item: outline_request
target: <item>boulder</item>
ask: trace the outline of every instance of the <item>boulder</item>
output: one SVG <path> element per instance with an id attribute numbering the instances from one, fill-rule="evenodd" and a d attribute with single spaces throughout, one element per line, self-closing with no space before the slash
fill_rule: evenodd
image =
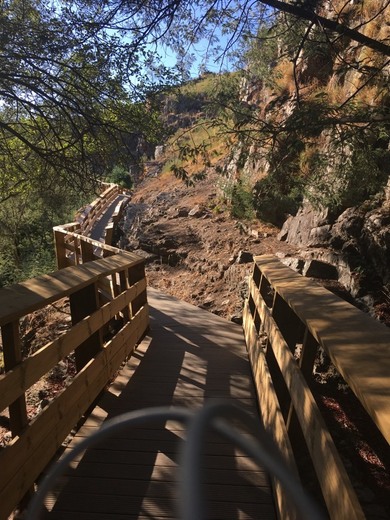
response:
<path id="1" fill-rule="evenodd" d="M 188 217 L 189 213 L 189 212 L 188 208 L 180 207 L 182 208 L 175 208 L 173 215 L 174 217 L 179 218 Z"/>
<path id="2" fill-rule="evenodd" d="M 355 297 L 377 289 L 390 282 L 390 214 L 389 201 L 386 197 L 381 206 L 377 208 L 369 210 L 364 206 L 347 208 L 336 220 L 326 209 L 316 210 L 306 202 L 295 216 L 289 216 L 277 238 L 301 247 L 301 254 L 306 261 L 301 273 L 307 276 L 331 279 L 338 279 Z M 283 261 L 299 272 L 301 265 L 292 260 Z"/>
<path id="3" fill-rule="evenodd" d="M 306 246 L 311 245 L 317 247 L 328 240 L 332 220 L 329 209 L 325 208 L 318 210 L 314 209 L 309 203 L 304 203 L 295 216 L 290 216 L 285 222 L 277 238 L 282 241 L 286 241 L 297 246 Z"/>
<path id="4" fill-rule="evenodd" d="M 334 280 L 338 280 L 338 272 L 335 266 L 318 260 L 310 260 L 305 262 L 302 272 L 302 275 L 306 277 L 312 277 L 321 279 Z"/>
<path id="5" fill-rule="evenodd" d="M 165 145 L 159 145 L 155 147 L 154 158 L 156 160 L 160 160 L 163 156 L 165 152 Z"/>
<path id="6" fill-rule="evenodd" d="M 303 269 L 305 265 L 305 261 L 303 259 L 292 257 L 284 257 L 286 258 L 281 258 L 281 262 L 292 269 L 300 274 L 302 274 Z"/>
<path id="7" fill-rule="evenodd" d="M 253 262 L 253 254 L 247 251 L 241 251 L 243 250 L 239 251 L 236 261 L 236 263 L 241 264 L 249 263 Z"/>
<path id="8" fill-rule="evenodd" d="M 197 205 L 188 212 L 188 216 L 196 218 L 198 218 L 202 217 L 205 213 L 204 209 L 199 205 Z"/>

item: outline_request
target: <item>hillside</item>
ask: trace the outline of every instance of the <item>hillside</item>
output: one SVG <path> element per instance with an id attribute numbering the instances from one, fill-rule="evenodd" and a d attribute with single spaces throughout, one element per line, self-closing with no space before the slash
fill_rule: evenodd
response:
<path id="1" fill-rule="evenodd" d="M 150 284 L 188 302 L 206 309 L 230 320 L 241 315 L 244 295 L 246 291 L 246 278 L 251 268 L 252 255 L 256 255 L 279 251 L 283 252 L 294 251 L 292 247 L 277 240 L 277 228 L 258 221 L 242 222 L 230 216 L 227 206 L 222 203 L 218 187 L 219 175 L 209 172 L 206 178 L 192 187 L 187 187 L 171 173 L 150 177 L 147 171 L 145 177 L 137 187 L 133 195 L 125 223 L 125 236 L 121 241 L 121 245 L 134 251 L 150 255 L 150 260 L 147 265 L 147 273 Z M 156 168 L 157 164 L 149 165 L 149 169 Z"/>
<path id="2" fill-rule="evenodd" d="M 146 163 L 143 178 L 136 184 L 128 210 L 120 245 L 147 257 L 147 277 L 150 285 L 239 324 L 253 255 L 272 253 L 277 255 L 285 262 L 312 277 L 320 276 L 315 280 L 390 325 L 390 300 L 385 277 L 379 278 L 377 273 L 388 274 L 386 237 L 389 231 L 388 214 L 389 194 L 378 196 L 375 204 L 364 203 L 352 210 L 343 208 L 338 214 L 323 208 L 320 212 L 307 203 L 282 227 L 283 221 L 277 226 L 259 218 L 251 196 L 251 184 L 248 180 L 250 162 L 253 175 L 259 175 L 261 168 L 257 155 L 246 154 L 245 161 L 240 160 L 242 145 L 237 139 L 229 148 L 215 124 L 211 125 L 207 118 L 209 99 L 205 92 L 211 83 L 208 77 L 204 91 L 201 81 L 196 82 L 196 91 L 181 98 L 181 104 L 167 103 L 165 115 L 173 130 L 171 139 L 157 150 L 156 159 Z M 331 426 L 332 432 L 346 461 L 369 518 L 386 519 L 390 513 L 388 498 L 390 486 L 388 446 L 369 427 L 359 405 L 326 360 L 318 360 L 315 386 L 319 403 Z M 206 131 L 208 140 L 209 162 L 199 154 L 180 156 L 179 140 L 199 146 Z M 344 270 L 339 269 L 349 251 L 351 259 L 358 255 L 359 264 L 344 264 Z M 371 269 L 357 269 L 368 255 Z M 321 241 L 326 231 L 332 238 L 332 244 Z M 290 239 L 294 230 L 300 241 Z M 360 220 L 356 228 L 356 214 Z M 331 226 L 327 218 L 334 219 Z M 359 231 L 364 240 L 359 241 Z M 173 163 L 178 167 L 171 171 Z M 337 253 L 336 246 L 343 255 Z"/>
<path id="3" fill-rule="evenodd" d="M 338 161 L 352 161 L 348 168 L 355 167 L 355 179 L 335 181 L 341 170 L 331 171 L 332 161 L 320 185 L 315 163 L 322 169 L 328 146 L 338 147 L 340 142 L 330 140 L 329 129 L 322 126 L 314 132 L 310 126 L 316 117 L 325 117 L 329 107 L 325 102 L 322 115 L 311 111 L 320 104 L 312 104 L 313 96 L 324 90 L 324 82 L 335 84 L 337 73 L 336 61 L 321 84 L 312 81 L 310 90 L 306 89 L 307 76 L 303 75 L 299 102 L 292 83 L 287 95 L 287 82 L 292 80 L 292 76 L 278 77 L 282 61 L 267 72 L 274 76 L 273 81 L 260 78 L 257 69 L 222 75 L 208 73 L 160 96 L 161 113 L 170 137 L 158 147 L 145 164 L 143 178 L 136 178 L 132 209 L 127 223 L 124 244 L 133 250 L 143 250 L 154 255 L 161 264 L 150 263 L 150 277 L 158 286 L 175 292 L 178 296 L 228 318 L 239 315 L 245 291 L 237 290 L 245 276 L 246 270 L 240 250 L 253 255 L 272 252 L 284 258 L 285 262 L 297 271 L 328 279 L 329 287 L 350 293 L 360 307 L 389 323 L 390 290 L 389 286 L 390 184 L 386 185 L 389 173 L 382 141 L 371 144 L 372 168 L 381 167 L 380 184 L 368 188 L 368 164 L 363 173 L 356 170 L 359 157 L 359 140 L 347 158 L 339 149 Z M 301 110 L 300 132 L 282 131 L 271 152 L 260 114 L 273 126 L 278 119 L 288 128 L 297 121 Z M 203 276 L 209 289 L 207 296 L 191 287 L 185 276 Z M 326 184 L 338 192 L 339 202 L 325 204 L 327 193 L 320 191 Z M 301 68 L 308 67 L 315 75 L 315 53 L 302 57 Z M 347 205 L 345 195 L 352 184 L 351 193 L 361 196 L 359 204 Z M 382 98 L 371 98 L 372 109 L 379 109 L 382 100 L 387 107 L 382 87 Z M 258 68 L 263 58 L 252 51 L 250 58 Z M 386 126 L 369 131 L 380 132 L 383 140 L 387 134 Z M 375 190 L 369 198 L 362 196 L 370 189 Z M 360 134 L 360 125 L 348 131 Z M 323 201 L 316 205 L 313 198 Z M 307 118 L 308 128 L 302 128 Z"/>

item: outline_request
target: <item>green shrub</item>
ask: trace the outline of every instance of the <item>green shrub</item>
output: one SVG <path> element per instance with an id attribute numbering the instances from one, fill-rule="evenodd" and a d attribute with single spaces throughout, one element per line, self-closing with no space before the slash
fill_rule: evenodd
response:
<path id="1" fill-rule="evenodd" d="M 117 184 L 124 188 L 131 189 L 133 185 L 132 179 L 128 171 L 122 166 L 116 165 L 111 172 L 107 177 L 107 181 Z"/>
<path id="2" fill-rule="evenodd" d="M 257 217 L 265 221 L 276 225 L 280 227 L 283 223 L 288 215 L 296 213 L 302 200 L 302 196 L 297 186 L 292 187 L 287 193 L 282 192 L 279 184 L 273 175 L 269 176 L 257 182 L 254 187 L 253 192 L 253 201 Z"/>
<path id="3" fill-rule="evenodd" d="M 240 219 L 246 219 L 250 220 L 254 217 L 253 196 L 252 191 L 246 183 L 240 180 L 234 184 L 232 192 L 231 205 L 231 213 L 233 217 Z"/>

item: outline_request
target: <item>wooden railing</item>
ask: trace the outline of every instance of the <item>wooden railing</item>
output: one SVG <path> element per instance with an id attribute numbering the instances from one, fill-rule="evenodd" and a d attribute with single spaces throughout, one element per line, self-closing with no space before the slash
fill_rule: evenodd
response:
<path id="1" fill-rule="evenodd" d="M 249 297 L 244 308 L 244 331 L 265 427 L 282 450 L 286 463 L 295 474 L 299 476 L 299 462 L 293 454 L 302 450 L 304 444 L 312 462 L 329 516 L 333 519 L 360 519 L 365 517 L 336 448 L 309 388 L 318 347 L 322 347 L 330 357 L 336 368 L 353 391 L 386 439 L 390 442 L 390 358 L 389 354 L 390 334 L 386 327 L 323 288 L 294 272 L 273 256 L 255 257 L 253 274 L 249 284 Z M 276 502 L 281 519 L 298 518 L 294 504 L 285 494 L 276 480 L 274 486 Z"/>
<path id="2" fill-rule="evenodd" d="M 114 184 L 110 184 L 95 201 L 78 212 L 75 222 L 61 225 L 53 228 L 58 270 L 71 265 L 77 265 L 100 258 L 110 256 L 117 254 L 121 254 L 122 249 L 110 246 L 116 226 L 122 217 L 127 200 L 123 200 L 118 203 L 113 213 L 111 221 L 105 228 L 105 233 L 104 242 L 91 239 L 88 236 L 94 226 L 111 203 L 122 193 L 122 189 L 118 186 Z M 138 258 L 135 254 L 133 258 Z"/>
<path id="3" fill-rule="evenodd" d="M 110 223 L 105 227 L 105 244 L 111 245 L 114 237 L 114 234 L 120 220 L 123 218 L 124 212 L 128 202 L 128 199 L 124 199 L 119 202 L 116 206 Z"/>
<path id="4" fill-rule="evenodd" d="M 105 211 L 111 202 L 113 202 L 117 196 L 123 192 L 123 189 L 119 186 L 115 184 L 108 184 L 102 183 L 103 190 L 99 197 L 90 204 L 86 206 L 80 211 L 78 213 L 76 217 L 76 221 L 74 224 L 79 231 L 84 235 L 88 235 L 97 220 Z"/>
<path id="5" fill-rule="evenodd" d="M 0 520 L 6 520 L 11 512 L 32 488 L 33 484 L 58 450 L 66 437 L 94 402 L 123 362 L 132 352 L 149 327 L 144 260 L 136 255 L 91 239 L 80 233 L 87 233 L 118 193 L 118 187 L 110 186 L 79 222 L 59 226 L 54 229 L 57 259 L 59 271 L 32 279 L 0 290 L 0 317 L 5 373 L 0 376 L 0 413 L 8 407 L 12 440 L 0 453 Z M 20 319 L 65 297 L 69 298 L 72 325 L 70 329 L 23 360 L 20 329 Z M 33 419 L 29 421 L 26 403 L 26 392 L 65 358 L 73 354 L 77 372 L 71 383 L 63 390 Z M 110 340 L 103 341 L 110 329 Z"/>

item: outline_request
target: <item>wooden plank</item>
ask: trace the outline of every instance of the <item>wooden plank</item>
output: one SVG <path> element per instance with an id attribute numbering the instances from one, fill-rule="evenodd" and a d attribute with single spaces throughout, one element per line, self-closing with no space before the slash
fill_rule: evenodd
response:
<path id="1" fill-rule="evenodd" d="M 0 516 L 9 514 L 47 464 L 69 432 L 106 384 L 108 380 L 118 368 L 121 362 L 133 349 L 136 342 L 141 338 L 148 321 L 148 310 L 145 306 L 116 336 L 94 359 L 90 361 L 74 379 L 71 386 L 67 387 L 39 416 L 34 419 L 24 433 L 0 453 L 0 464 L 2 468 L 0 490 Z"/>
<path id="2" fill-rule="evenodd" d="M 137 497 L 130 494 L 121 497 L 109 495 L 100 495 L 92 493 L 86 494 L 63 494 L 59 511 L 63 512 L 62 517 L 67 511 L 71 512 L 79 518 L 80 513 L 121 514 L 133 515 L 137 518 L 140 513 L 147 515 L 149 519 L 157 519 L 171 517 L 177 518 L 177 513 L 176 496 L 173 491 L 172 486 L 166 492 L 166 497 L 155 497 L 151 495 L 140 496 L 138 501 Z M 246 502 L 241 505 L 240 503 L 234 504 L 221 500 L 212 499 L 208 500 L 209 518 L 220 519 L 237 519 L 240 510 L 244 510 L 246 515 L 241 518 L 250 519 L 260 518 L 263 520 L 267 520 L 274 517 L 273 504 L 262 504 L 260 509 L 259 503 Z M 73 511 L 68 505 L 73 504 Z"/>
<path id="3" fill-rule="evenodd" d="M 243 325 L 247 346 L 249 358 L 252 367 L 253 375 L 263 422 L 266 431 L 277 445 L 286 465 L 294 476 L 299 480 L 299 476 L 297 470 L 293 453 L 283 418 L 267 365 L 264 354 L 257 338 L 257 333 L 247 303 L 244 308 L 243 319 Z M 299 512 L 295 504 L 286 493 L 278 480 L 272 477 L 276 504 L 279 517 L 284 520 L 300 519 Z"/>
<path id="4" fill-rule="evenodd" d="M 165 514 L 163 517 L 153 515 L 153 513 L 148 512 L 144 512 L 142 507 L 142 510 L 133 515 L 126 514 L 124 515 L 113 513 L 106 513 L 102 514 L 97 512 L 91 513 L 77 511 L 77 520 L 148 520 L 160 518 L 164 518 L 164 520 L 177 520 L 177 511 L 172 511 L 170 515 Z M 230 511 L 226 512 L 226 508 L 216 506 L 214 509 L 215 518 L 232 520 L 231 519 L 237 520 L 252 520 L 255 518 L 260 518 L 255 514 L 259 515 L 259 510 L 253 507 L 246 509 L 245 504 L 240 508 L 238 508 L 234 511 Z M 55 511 L 50 514 L 49 518 L 52 520 L 74 520 L 76 514 L 72 511 L 68 512 L 60 511 L 58 513 Z M 267 520 L 274 519 L 274 513 L 272 507 L 263 505 L 261 509 L 261 520 Z M 225 512 L 229 516 L 223 516 Z"/>
<path id="5" fill-rule="evenodd" d="M 150 479 L 156 480 L 160 479 L 166 482 L 171 482 L 174 486 L 176 483 L 175 469 L 177 464 L 169 466 L 155 466 L 152 470 L 146 463 L 148 458 L 144 456 L 145 462 L 143 465 L 133 465 L 117 463 L 108 463 L 103 465 L 99 459 L 97 463 L 87 462 L 83 461 L 78 470 L 73 483 L 69 484 L 67 490 L 72 489 L 82 491 L 90 491 L 91 487 L 88 481 L 88 477 L 94 477 L 96 484 L 108 493 L 111 486 L 111 493 L 115 495 L 115 482 L 117 486 L 125 485 L 128 493 L 129 481 L 136 477 L 135 481 L 142 481 Z M 208 469 L 204 471 L 204 484 L 217 485 L 223 483 L 230 485 L 246 485 L 249 487 L 254 486 L 267 489 L 267 495 L 270 495 L 269 478 L 264 472 L 235 470 L 233 467 L 231 471 L 227 471 L 223 469 Z M 75 473 L 74 469 L 70 469 L 65 473 L 69 476 Z M 111 452 L 107 452 L 108 457 Z"/>
<path id="6" fill-rule="evenodd" d="M 134 253 L 116 248 L 117 247 L 107 245 L 99 241 L 72 231 L 65 230 L 65 227 L 59 226 L 54 228 L 58 233 L 62 233 L 65 237 L 66 240 L 72 240 L 74 236 L 81 241 L 92 245 L 96 248 L 100 248 L 107 252 L 109 252 L 113 255 L 117 255 L 119 254 L 127 257 L 132 260 L 136 263 L 144 263 L 145 259 L 141 257 Z"/>
<path id="7" fill-rule="evenodd" d="M 66 493 L 77 494 L 90 494 L 92 486 L 94 494 L 109 495 L 119 497 L 128 496 L 130 487 L 133 496 L 142 497 L 145 493 L 145 489 L 147 486 L 147 493 L 157 498 L 165 498 L 167 494 L 167 482 L 172 489 L 176 486 L 175 477 L 177 478 L 175 471 L 165 471 L 162 479 L 154 478 L 150 474 L 145 476 L 144 480 L 139 477 L 135 478 L 130 474 L 124 474 L 121 479 L 107 479 L 101 473 L 104 467 L 95 467 L 95 475 L 87 475 L 88 479 L 77 477 L 71 480 L 70 484 L 66 486 Z M 257 492 L 253 493 L 252 484 L 248 482 L 243 482 L 238 479 L 232 480 L 229 484 L 225 481 L 223 472 L 220 472 L 220 482 L 208 482 L 207 491 L 216 501 L 222 501 L 226 503 L 249 501 L 254 504 L 272 504 L 272 495 L 267 482 L 265 486 L 257 486 Z"/>
<path id="8" fill-rule="evenodd" d="M 342 462 L 324 421 L 302 373 L 299 368 L 287 344 L 260 295 L 256 295 L 256 289 L 252 283 L 251 289 L 252 297 L 257 300 L 256 304 L 261 316 L 265 331 L 269 340 L 289 391 L 295 411 L 308 447 L 331 518 L 339 518 L 364 519 L 365 517 Z"/>
<path id="9" fill-rule="evenodd" d="M 334 365 L 351 388 L 388 442 L 390 442 L 390 356 L 388 355 L 390 342 L 390 331 L 382 324 L 363 312 L 285 266 L 271 254 L 254 258 L 255 262 L 280 295 L 307 326 L 312 335 L 329 355 Z"/>
<path id="10" fill-rule="evenodd" d="M 75 474 L 74 469 L 78 468 L 77 475 L 84 476 L 91 475 L 96 475 L 96 470 L 99 465 L 104 467 L 104 475 L 108 478 L 121 478 L 126 471 L 128 475 L 134 475 L 142 477 L 146 472 L 150 471 L 149 467 L 151 462 L 150 453 L 140 452 L 135 449 L 133 452 L 123 452 L 112 449 L 108 450 L 96 449 L 90 449 L 85 455 L 76 457 L 73 462 L 70 469 L 64 473 L 68 475 Z M 202 465 L 206 471 L 205 475 L 212 480 L 214 473 L 216 482 L 221 482 L 220 474 L 224 473 L 228 475 L 233 475 L 235 471 L 246 473 L 247 479 L 256 480 L 261 477 L 263 486 L 269 479 L 267 473 L 261 470 L 251 458 L 244 456 L 227 456 L 211 454 L 204 456 Z M 158 451 L 152 463 L 156 472 L 159 473 L 161 469 L 175 467 L 178 465 L 179 461 L 178 457 Z M 73 444 L 77 444 L 78 438 L 77 436 Z M 68 453 L 71 448 L 67 448 L 64 452 Z M 83 464 L 79 464 L 81 460 Z"/>

